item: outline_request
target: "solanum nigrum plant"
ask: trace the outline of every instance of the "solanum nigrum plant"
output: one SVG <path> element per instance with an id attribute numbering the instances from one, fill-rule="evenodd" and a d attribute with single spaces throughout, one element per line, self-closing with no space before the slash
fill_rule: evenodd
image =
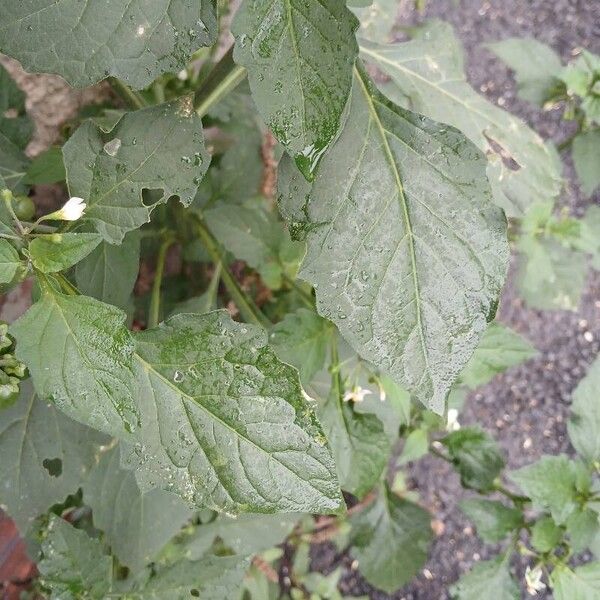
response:
<path id="1" fill-rule="evenodd" d="M 431 536 L 429 512 L 402 486 L 401 467 L 430 451 L 455 464 L 466 487 L 505 495 L 515 506 L 481 505 L 513 539 L 502 558 L 476 570 L 452 588 L 457 598 L 486 598 L 488 578 L 497 577 L 507 599 L 519 596 L 506 562 L 521 529 L 531 534 L 532 588 L 541 568 L 550 568 L 555 592 L 579 576 L 598 594 L 594 565 L 568 571 L 570 553 L 587 546 L 573 529 L 597 523 L 593 477 L 597 456 L 579 447 L 591 444 L 599 426 L 584 398 L 584 426 L 574 418 L 575 444 L 586 466 L 558 457 L 547 460 L 568 475 L 558 507 L 533 468 L 512 475 L 524 495 L 509 490 L 499 478 L 504 462 L 494 442 L 479 429 L 457 429 L 456 414 L 465 393 L 535 352 L 518 334 L 493 322 L 508 264 L 507 216 L 526 226 L 539 205 L 559 194 L 562 184 L 556 152 L 519 120 L 484 100 L 465 81 L 459 44 L 446 24 L 435 22 L 419 28 L 409 42 L 385 43 L 387 24 L 373 22 L 371 8 L 350 8 L 341 0 L 243 0 L 231 23 L 232 47 L 214 0 L 86 0 L 75 2 L 1 0 L 0 51 L 20 61 L 27 71 L 57 73 L 77 88 L 106 80 L 116 93 L 114 103 L 86 108 L 66 130 L 64 144 L 30 160 L 24 152 L 32 131 L 21 92 L 0 68 L 0 281 L 3 291 L 32 280 L 31 307 L 0 334 L 0 502 L 27 537 L 40 574 L 32 593 L 55 598 L 339 598 L 339 570 L 327 576 L 309 572 L 308 542 L 331 538 L 353 557 L 367 582 L 390 593 L 409 581 L 425 562 Z M 36 213 L 28 193 L 39 183 L 64 183 L 65 203 L 54 210 Z M 472 504 L 467 510 L 484 538 L 488 530 Z M 529 504 L 545 513 L 534 521 L 522 513 Z M 564 223 L 545 213 L 544 227 L 560 229 Z M 539 541 L 553 526 L 552 543 Z M 270 182 L 277 167 L 277 191 Z"/>

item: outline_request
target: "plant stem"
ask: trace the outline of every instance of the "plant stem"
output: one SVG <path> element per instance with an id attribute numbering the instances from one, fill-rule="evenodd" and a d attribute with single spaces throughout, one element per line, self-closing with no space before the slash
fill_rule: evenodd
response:
<path id="1" fill-rule="evenodd" d="M 143 97 L 137 92 L 131 89 L 129 86 L 119 79 L 115 77 L 110 77 L 109 81 L 112 87 L 131 109 L 137 110 L 146 107 L 147 104 Z"/>
<path id="2" fill-rule="evenodd" d="M 237 65 L 233 60 L 233 46 L 228 51 L 213 68 L 204 81 L 201 87 L 196 91 L 193 101 L 194 108 L 199 116 L 204 116 L 212 106 L 233 89 L 243 80 L 246 75 L 246 71 L 244 67 Z"/>
<path id="3" fill-rule="evenodd" d="M 13 195 L 11 191 L 6 189 L 2 191 L 2 199 L 9 213 L 14 220 L 16 228 L 21 235 L 24 235 L 28 232 L 26 232 L 16 214 L 12 205 Z"/>
<path id="4" fill-rule="evenodd" d="M 171 235 L 166 235 L 161 244 L 158 251 L 156 267 L 151 296 L 148 320 L 148 328 L 151 329 L 157 326 L 159 321 L 161 293 L 160 295 L 166 259 L 168 249 L 172 244 L 174 240 Z"/>
<path id="5" fill-rule="evenodd" d="M 314 308 L 314 303 L 312 295 L 307 292 L 293 279 L 284 274 L 283 275 L 283 279 L 286 284 L 292 288 L 297 292 L 304 303 L 308 308 Z"/>
<path id="6" fill-rule="evenodd" d="M 198 234 L 202 242 L 214 263 L 222 266 L 221 278 L 230 295 L 237 306 L 243 318 L 248 322 L 267 328 L 271 326 L 271 323 L 264 315 L 256 305 L 251 297 L 242 289 L 224 261 L 222 249 L 207 227 L 202 219 L 198 218 L 197 223 Z"/>

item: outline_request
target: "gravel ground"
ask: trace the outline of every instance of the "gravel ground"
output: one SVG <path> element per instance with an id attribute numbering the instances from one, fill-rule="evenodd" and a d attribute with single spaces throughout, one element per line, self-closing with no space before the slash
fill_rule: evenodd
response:
<path id="1" fill-rule="evenodd" d="M 528 338 L 539 351 L 539 356 L 502 375 L 470 397 L 460 419 L 463 424 L 480 424 L 498 440 L 505 452 L 509 470 L 531 463 L 542 455 L 572 452 L 567 438 L 565 423 L 569 413 L 570 394 L 600 349 L 600 274 L 592 271 L 578 312 L 544 312 L 525 308 L 515 292 L 512 276 L 505 290 L 499 312 L 499 319 Z M 561 122 L 560 111 L 543 112 L 516 98 L 514 82 L 508 70 L 494 55 L 482 48 L 483 43 L 511 37 L 533 37 L 550 45 L 567 61 L 582 47 L 600 54 L 600 0 L 429 0 L 424 16 L 414 14 L 412 0 L 400 0 L 398 15 L 399 25 L 413 24 L 429 18 L 440 18 L 452 24 L 465 46 L 468 77 L 475 89 L 482 90 L 487 98 L 521 117 L 545 138 L 559 142 L 569 136 L 570 126 Z M 341 558 L 348 568 L 342 582 L 342 590 L 349 595 L 367 594 L 373 599 L 439 600 L 449 598 L 447 588 L 476 562 L 490 557 L 498 549 L 481 543 L 458 507 L 458 501 L 470 494 L 462 490 L 457 476 L 447 463 L 427 456 L 410 470 L 410 485 L 419 491 L 423 501 L 434 514 L 438 533 L 432 547 L 429 560 L 419 576 L 403 589 L 391 596 L 374 590 L 350 569 L 350 559 Z M 566 165 L 570 191 L 559 202 L 579 216 L 590 203 L 600 204 L 600 194 L 589 200 L 584 199 L 573 181 L 571 165 Z M 313 549 L 313 566 L 329 571 L 339 559 L 331 545 L 323 544 Z M 523 576 L 524 564 L 514 564 L 517 576 Z M 552 598 L 551 594 L 540 593 L 536 598 Z"/>

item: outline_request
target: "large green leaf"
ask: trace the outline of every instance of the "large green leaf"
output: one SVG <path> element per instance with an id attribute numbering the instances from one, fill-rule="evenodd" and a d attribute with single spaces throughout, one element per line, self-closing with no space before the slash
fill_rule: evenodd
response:
<path id="1" fill-rule="evenodd" d="M 600 387 L 600 357 L 598 357 L 590 367 L 585 377 L 580 382 L 572 395 L 571 416 L 567 425 L 569 437 L 573 446 L 581 457 L 591 463 L 600 460 L 600 403 L 598 399 L 598 391 Z"/>
<path id="2" fill-rule="evenodd" d="M 460 600 L 520 600 L 519 588 L 509 572 L 509 553 L 491 560 L 478 563 L 454 585 L 450 589 L 453 598 Z"/>
<path id="3" fill-rule="evenodd" d="M 104 553 L 98 540 L 89 537 L 85 531 L 77 529 L 67 522 L 53 515 L 50 520 L 46 536 L 42 545 L 42 557 L 38 565 L 41 584 L 52 592 L 51 598 L 69 600 L 81 599 L 100 600 L 106 598 L 112 586 L 112 558 Z"/>
<path id="4" fill-rule="evenodd" d="M 563 524 L 576 507 L 577 497 L 576 481 L 577 477 L 575 466 L 565 455 L 557 456 L 543 456 L 539 461 L 512 472 L 508 475 L 531 500 L 535 508 L 549 511 L 557 524 Z"/>
<path id="5" fill-rule="evenodd" d="M 266 333 L 261 329 L 236 323 L 222 310 L 202 315 L 178 314 L 156 328 L 136 335 L 136 366 L 141 423 L 138 442 L 131 452 L 130 461 L 140 468 L 139 477 L 144 485 L 161 485 L 180 494 L 189 502 L 228 512 L 336 512 L 344 508 L 332 458 L 324 435 L 311 407 L 305 402 L 296 370 L 280 362 L 266 343 Z"/>
<path id="6" fill-rule="evenodd" d="M 411 579 L 423 565 L 427 557 L 428 546 L 431 539 L 430 518 L 429 513 L 415 504 L 400 498 L 393 493 L 386 484 L 378 497 L 372 504 L 352 518 L 352 537 L 353 545 L 350 551 L 353 557 L 358 560 L 360 572 L 371 584 L 389 593 L 393 592 Z"/>
<path id="7" fill-rule="evenodd" d="M 518 94 L 521 98 L 541 106 L 551 97 L 554 88 L 558 81 L 558 76 L 563 69 L 560 57 L 549 46 L 531 38 L 509 38 L 504 40 L 486 45 L 492 51 L 515 72 Z"/>
<path id="8" fill-rule="evenodd" d="M 333 321 L 354 349 L 363 357 L 389 373 L 425 405 L 441 414 L 451 385 L 470 356 L 495 311 L 507 264 L 506 222 L 501 210 L 492 204 L 482 154 L 458 131 L 397 107 L 377 91 L 363 70 L 356 72 L 346 126 L 325 156 L 312 186 L 302 179 L 287 159 L 280 164 L 280 205 L 295 237 L 306 237 L 308 247 L 300 275 L 315 286 L 319 313 Z"/>
<path id="9" fill-rule="evenodd" d="M 177 196 L 185 207 L 191 203 L 210 162 L 204 143 L 201 118 L 185 103 L 188 99 L 151 107 L 125 114 L 108 134 L 89 121 L 83 124 L 63 147 L 68 186 L 71 194 L 85 199 L 87 206 L 83 219 L 93 222 L 99 233 L 109 242 L 119 244 L 126 233 L 148 222 L 154 205 L 148 206 L 143 202 L 142 189 L 157 189 L 164 193 L 160 201 L 165 201 L 171 196 Z"/>
<path id="10" fill-rule="evenodd" d="M 0 64 L 0 175 L 5 180 L 1 187 L 8 186 L 11 190 L 18 187 L 27 170 L 28 160 L 24 154 L 25 149 L 33 131 L 33 125 L 27 116 L 25 110 L 25 95 L 16 85 L 4 67 Z M 4 18 L 4 0 L 1 0 L 0 7 Z"/>
<path id="11" fill-rule="evenodd" d="M 164 490 L 156 489 L 144 493 L 138 488 L 134 472 L 120 468 L 120 448 L 117 446 L 105 453 L 97 464 L 91 471 L 84 485 L 84 500 L 92 509 L 94 525 L 104 532 L 106 541 L 110 544 L 112 552 L 119 558 L 120 562 L 136 572 L 151 561 L 165 544 L 175 535 L 192 514 L 180 498 Z"/>
<path id="12" fill-rule="evenodd" d="M 341 0 L 244 0 L 235 18 L 232 29 L 236 38 L 235 61 L 247 68 L 253 97 L 261 115 L 276 137 L 295 159 L 298 166 L 307 178 L 312 178 L 319 160 L 338 131 L 352 81 L 352 69 L 358 50 L 354 34 L 359 23 Z"/>
<path id="13" fill-rule="evenodd" d="M 23 2 L 0 0 L 0 12 L 3 18 L 0 24 L 0 50 L 19 60 L 27 71 L 58 73 L 72 85 L 80 87 L 93 84 L 110 75 L 118 77 L 137 89 L 146 87 L 161 73 L 178 71 L 184 67 L 192 53 L 201 46 L 213 45 L 217 37 L 216 4 L 213 0 L 155 0 L 149 3 L 144 0 L 107 0 L 100 3 L 94 0 L 30 0 Z"/>
<path id="14" fill-rule="evenodd" d="M 14 279 L 22 263 L 17 252 L 11 243 L 6 239 L 0 239 L 0 284 L 9 283 Z"/>
<path id="15" fill-rule="evenodd" d="M 44 400 L 52 402 L 73 419 L 112 435 L 121 435 L 125 430 L 132 431 L 137 427 L 138 419 L 135 401 L 135 383 L 132 365 L 134 345 L 130 334 L 124 325 L 125 315 L 121 310 L 85 296 L 67 296 L 53 290 L 49 284 L 44 284 L 41 298 L 10 328 L 17 341 L 17 356 L 26 363 L 31 372 L 36 390 Z"/>
<path id="16" fill-rule="evenodd" d="M 536 350 L 527 340 L 511 329 L 497 322 L 492 322 L 483 335 L 473 355 L 460 375 L 460 381 L 472 389 L 485 384 L 492 380 L 494 376 L 535 356 Z"/>
<path id="17" fill-rule="evenodd" d="M 39 270 L 45 273 L 54 273 L 68 268 L 79 262 L 94 250 L 102 240 L 100 235 L 92 233 L 66 233 L 64 234 L 52 234 L 36 237 L 30 242 L 29 251 L 33 265 Z"/>
<path id="18" fill-rule="evenodd" d="M 515 530 L 519 529 L 523 521 L 523 516 L 520 510 L 510 508 L 499 502 L 480 498 L 471 498 L 461 502 L 460 507 L 466 515 L 474 524 L 477 530 L 477 534 L 485 541 L 493 543 L 502 541 L 508 534 Z"/>
<path id="19" fill-rule="evenodd" d="M 300 308 L 293 313 L 289 313 L 278 323 L 274 326 L 270 335 L 270 342 L 279 358 L 297 368 L 303 383 L 308 384 L 313 378 L 324 366 L 330 337 L 335 335 L 330 325 L 315 312 L 305 308 Z"/>
<path id="20" fill-rule="evenodd" d="M 74 421 L 35 395 L 30 381 L 20 383 L 21 391 L 18 401 L 10 407 L 0 412 L 0 481 L 0 504 L 4 505 L 21 530 L 25 532 L 32 520 L 56 503 L 61 502 L 70 494 L 76 492 L 94 463 L 99 446 L 108 440 L 105 436 Z"/>
<path id="21" fill-rule="evenodd" d="M 496 202 L 511 216 L 520 216 L 529 205 L 537 201 L 548 202 L 559 194 L 561 186 L 561 164 L 555 149 L 544 144 L 543 140 L 520 120 L 492 104 L 475 92 L 467 82 L 464 70 L 462 49 L 449 23 L 433 22 L 417 31 L 415 38 L 409 42 L 384 45 L 366 41 L 361 44 L 361 53 L 391 78 L 391 82 L 385 87 L 385 92 L 395 101 L 408 103 L 410 107 L 430 117 L 458 128 L 486 154 L 490 162 L 488 170 Z"/>
<path id="22" fill-rule="evenodd" d="M 572 570 L 565 566 L 561 565 L 554 569 L 551 575 L 551 582 L 555 600 L 600 600 L 600 562 L 593 562 L 577 567 Z"/>
<path id="23" fill-rule="evenodd" d="M 340 392 L 334 385 L 328 398 L 318 412 L 334 456 L 341 487 L 360 499 L 376 485 L 389 458 L 390 444 L 380 420 L 373 414 L 363 414 L 356 412 L 350 402 L 344 402 Z"/>
<path id="24" fill-rule="evenodd" d="M 580 182 L 583 193 L 587 196 L 591 196 L 600 184 L 600 129 L 596 129 L 577 135 L 573 141 L 572 148 L 572 156 L 575 169 Z"/>
<path id="25" fill-rule="evenodd" d="M 124 310 L 128 309 L 132 292 L 139 270 L 140 244 L 140 237 L 136 231 L 126 234 L 121 245 L 113 245 L 103 241 L 99 246 L 80 262 L 76 265 L 75 274 L 78 289 L 82 294 L 90 296 Z"/>

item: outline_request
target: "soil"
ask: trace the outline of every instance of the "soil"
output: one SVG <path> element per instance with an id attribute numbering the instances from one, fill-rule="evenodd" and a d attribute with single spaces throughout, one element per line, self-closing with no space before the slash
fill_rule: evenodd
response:
<path id="1" fill-rule="evenodd" d="M 568 416 L 571 393 L 600 349 L 600 273 L 590 272 L 587 289 L 577 312 L 542 312 L 526 308 L 516 294 L 511 277 L 504 292 L 498 318 L 524 335 L 536 346 L 540 354 L 523 366 L 512 369 L 472 395 L 460 417 L 463 424 L 478 423 L 496 437 L 505 451 L 509 468 L 517 468 L 533 461 L 543 454 L 572 453 L 566 434 L 565 422 Z M 533 37 L 550 45 L 567 61 L 582 47 L 600 54 L 600 0 L 428 0 L 424 14 L 415 13 L 413 0 L 400 0 L 398 6 L 398 25 L 414 24 L 429 18 L 441 18 L 453 24 L 465 47 L 469 81 L 492 101 L 520 116 L 546 138 L 559 142 L 569 136 L 569 125 L 561 122 L 559 111 L 543 112 L 516 98 L 514 81 L 505 66 L 481 45 L 487 42 L 513 37 Z M 432 457 L 427 457 L 409 469 L 409 485 L 421 493 L 422 501 L 434 513 L 436 535 L 428 563 L 413 582 L 391 596 L 372 589 L 350 565 L 350 559 L 338 555 L 331 544 L 326 543 L 313 546 L 312 561 L 314 569 L 329 572 L 341 563 L 347 567 L 340 586 L 347 595 L 367 594 L 371 599 L 440 600 L 448 598 L 447 587 L 476 562 L 492 555 L 496 549 L 480 542 L 456 504 L 469 493 L 463 491 L 455 474 L 446 464 Z M 0 55 L 0 63 L 7 67 L 27 96 L 27 110 L 36 123 L 36 131 L 27 153 L 34 156 L 60 138 L 60 128 L 86 103 L 102 101 L 109 93 L 103 85 L 81 91 L 73 90 L 57 76 L 25 74 L 15 62 Z M 592 203 L 600 204 L 600 194 L 587 200 L 581 196 L 568 165 L 569 187 L 560 202 L 578 216 Z M 17 297 L 5 303 L 0 318 L 12 318 L 24 308 Z M 517 576 L 522 576 L 524 564 L 513 564 Z M 551 598 L 550 594 L 540 593 L 537 598 Z"/>

